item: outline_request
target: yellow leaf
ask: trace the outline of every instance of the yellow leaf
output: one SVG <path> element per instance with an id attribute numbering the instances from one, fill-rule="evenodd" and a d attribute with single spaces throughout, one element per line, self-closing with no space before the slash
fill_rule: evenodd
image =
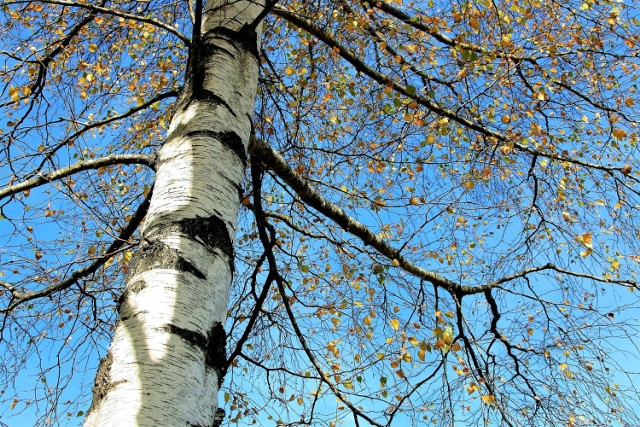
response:
<path id="1" fill-rule="evenodd" d="M 592 240 L 593 235 L 590 233 L 585 233 L 582 235 L 577 237 L 576 239 L 588 249 L 593 249 Z"/>
<path id="2" fill-rule="evenodd" d="M 364 324 L 368 326 L 371 325 L 372 321 L 372 319 L 368 316 L 366 316 L 363 320 Z"/>
<path id="3" fill-rule="evenodd" d="M 95 246 L 94 247 L 93 245 L 88 248 L 88 253 L 91 255 L 93 255 L 96 251 L 97 250 Z"/>
<path id="4" fill-rule="evenodd" d="M 424 362 L 425 360 L 426 353 L 425 350 L 421 349 L 419 349 L 418 352 L 418 356 L 420 360 Z"/>
<path id="5" fill-rule="evenodd" d="M 88 46 L 88 50 L 91 52 L 96 52 L 97 50 L 97 45 L 95 44 L 91 44 Z"/>
<path id="6" fill-rule="evenodd" d="M 285 70 L 286 75 L 289 76 L 293 75 L 295 72 L 295 70 L 294 69 L 290 67 L 286 67 Z"/>
<path id="7" fill-rule="evenodd" d="M 19 88 L 11 86 L 8 92 L 11 98 L 14 102 L 19 100 L 20 98 Z"/>
<path id="8" fill-rule="evenodd" d="M 391 319 L 390 322 L 391 327 L 395 330 L 398 330 L 399 326 L 399 320 L 395 319 Z"/>
<path id="9" fill-rule="evenodd" d="M 404 353 L 402 357 L 402 360 L 405 362 L 411 362 L 411 354 L 409 353 Z"/>
<path id="10" fill-rule="evenodd" d="M 482 402 L 483 402 L 486 404 L 492 405 L 493 404 L 496 402 L 495 396 L 493 395 L 483 395 L 481 398 Z"/>
<path id="11" fill-rule="evenodd" d="M 612 136 L 617 139 L 620 140 L 626 137 L 627 135 L 626 131 L 617 128 L 612 131 Z"/>

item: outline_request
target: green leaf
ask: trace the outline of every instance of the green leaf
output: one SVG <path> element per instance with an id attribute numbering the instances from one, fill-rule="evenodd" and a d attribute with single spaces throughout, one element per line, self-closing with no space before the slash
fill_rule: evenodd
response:
<path id="1" fill-rule="evenodd" d="M 406 92 L 410 95 L 414 95 L 416 93 L 416 89 L 415 87 L 411 85 L 407 85 L 406 88 Z"/>

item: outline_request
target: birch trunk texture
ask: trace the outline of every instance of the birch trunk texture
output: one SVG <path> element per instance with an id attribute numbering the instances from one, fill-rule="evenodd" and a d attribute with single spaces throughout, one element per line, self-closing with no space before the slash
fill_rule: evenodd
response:
<path id="1" fill-rule="evenodd" d="M 212 426 L 215 417 L 222 370 L 226 362 L 224 325 L 233 270 L 233 244 L 239 207 L 247 146 L 249 138 L 258 77 L 258 50 L 261 26 L 255 24 L 263 8 L 259 2 L 211 0 L 205 6 L 194 33 L 187 83 L 169 130 L 167 139 L 159 154 L 155 186 L 143 230 L 141 244 L 134 258 L 120 304 L 120 317 L 110 349 L 100 364 L 95 381 L 93 402 L 84 426 Z"/>

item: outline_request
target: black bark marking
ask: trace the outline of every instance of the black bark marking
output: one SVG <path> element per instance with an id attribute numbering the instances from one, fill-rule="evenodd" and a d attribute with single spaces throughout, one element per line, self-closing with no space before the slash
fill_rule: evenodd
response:
<path id="1" fill-rule="evenodd" d="M 206 336 L 198 332 L 179 327 L 175 325 L 167 325 L 165 328 L 166 331 L 178 336 L 191 345 L 200 349 L 205 353 L 205 362 L 206 366 L 216 371 L 218 376 L 218 386 L 221 387 L 223 380 L 223 370 L 227 363 L 226 354 L 226 333 L 221 323 L 215 323 Z"/>
<path id="2" fill-rule="evenodd" d="M 170 324 L 171 325 L 166 326 L 166 331 L 179 336 L 181 338 L 193 346 L 197 347 L 206 352 L 208 342 L 207 337 L 200 333 L 195 331 L 193 331 Z"/>
<path id="3" fill-rule="evenodd" d="M 132 277 L 141 272 L 156 269 L 174 269 L 183 272 L 188 272 L 201 279 L 206 279 L 206 275 L 198 269 L 190 262 L 181 256 L 177 250 L 170 247 L 164 243 L 158 240 L 147 240 L 139 247 L 129 267 L 129 277 Z M 142 288 L 139 284 L 136 289 L 139 292 Z"/>
<path id="4" fill-rule="evenodd" d="M 218 386 L 221 386 L 224 378 L 223 373 L 227 364 L 226 353 L 226 344 L 227 338 L 225 330 L 221 323 L 216 323 L 210 330 L 208 334 L 208 341 L 206 351 L 206 364 L 216 370 L 218 375 Z"/>
<path id="5" fill-rule="evenodd" d="M 226 414 L 225 410 L 221 408 L 217 408 L 216 413 L 214 417 L 214 421 L 212 427 L 217 427 L 221 426 Z"/>
<path id="6" fill-rule="evenodd" d="M 224 252 L 228 256 L 233 257 L 233 243 L 230 237 L 225 222 L 216 215 L 209 217 L 204 217 L 186 218 L 163 227 L 166 230 L 179 233 L 185 235 L 190 239 L 199 242 L 205 246 L 208 250 L 212 251 L 217 248 Z"/>
<path id="7" fill-rule="evenodd" d="M 225 107 L 234 117 L 238 116 L 236 114 L 226 100 L 221 97 L 212 91 L 209 90 L 202 87 L 194 87 L 192 99 L 196 101 L 205 101 L 215 105 L 221 105 Z"/>
<path id="8" fill-rule="evenodd" d="M 207 426 L 199 424 L 193 424 L 188 422 L 187 425 L 189 427 L 220 427 L 225 418 L 226 414 L 225 410 L 221 408 L 217 408 L 215 415 L 214 413 L 214 418 L 213 422 L 211 426 Z"/>
<path id="9" fill-rule="evenodd" d="M 111 389 L 119 384 L 126 382 L 126 380 L 122 380 L 112 384 L 110 373 L 113 361 L 112 355 L 111 351 L 108 351 L 104 358 L 102 358 L 99 364 L 92 389 L 93 397 L 88 413 L 89 413 L 97 407 L 101 401 Z"/>
<path id="10" fill-rule="evenodd" d="M 247 157 L 245 146 L 241 138 L 234 132 L 216 132 L 208 130 L 198 130 L 189 132 L 184 135 L 186 137 L 195 137 L 202 136 L 218 140 L 226 147 L 235 153 L 244 163 Z"/>
<path id="11" fill-rule="evenodd" d="M 233 132 L 226 132 L 218 134 L 218 137 L 221 142 L 230 149 L 244 162 L 246 161 L 246 150 L 243 142 L 240 136 Z"/>
<path id="12" fill-rule="evenodd" d="M 210 29 L 204 35 L 203 39 L 207 41 L 206 45 L 216 48 L 214 40 L 209 43 L 209 40 L 221 37 L 226 39 L 238 47 L 242 50 L 249 52 L 257 59 L 259 59 L 259 53 L 257 41 L 257 32 L 251 25 L 246 24 L 239 30 L 233 30 L 222 26 Z"/>
<path id="13" fill-rule="evenodd" d="M 137 293 L 141 291 L 145 288 L 147 287 L 147 286 L 146 282 L 140 279 L 134 281 L 134 282 L 127 285 L 127 291 L 134 293 Z"/>

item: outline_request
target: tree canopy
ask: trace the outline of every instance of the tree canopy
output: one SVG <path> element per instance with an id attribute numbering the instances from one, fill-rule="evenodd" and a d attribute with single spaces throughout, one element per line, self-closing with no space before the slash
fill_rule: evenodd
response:
<path id="1" fill-rule="evenodd" d="M 639 149 L 640 7 L 632 2 L 601 0 L 385 0 L 266 1 L 263 18 L 259 82 L 235 247 L 235 270 L 226 327 L 228 367 L 219 400 L 230 424 L 299 425 L 493 425 L 526 426 L 640 425 L 640 404 L 635 384 L 640 353 L 637 273 L 640 260 L 640 154 Z M 1 2 L 2 86 L 0 133 L 0 364 L 2 419 L 18 413 L 36 414 L 41 425 L 75 424 L 88 410 L 96 366 L 107 350 L 117 317 L 126 275 L 136 255 L 158 165 L 158 153 L 191 71 L 187 61 L 198 41 L 198 2 L 146 0 L 128 1 L 15 0 Z"/>

